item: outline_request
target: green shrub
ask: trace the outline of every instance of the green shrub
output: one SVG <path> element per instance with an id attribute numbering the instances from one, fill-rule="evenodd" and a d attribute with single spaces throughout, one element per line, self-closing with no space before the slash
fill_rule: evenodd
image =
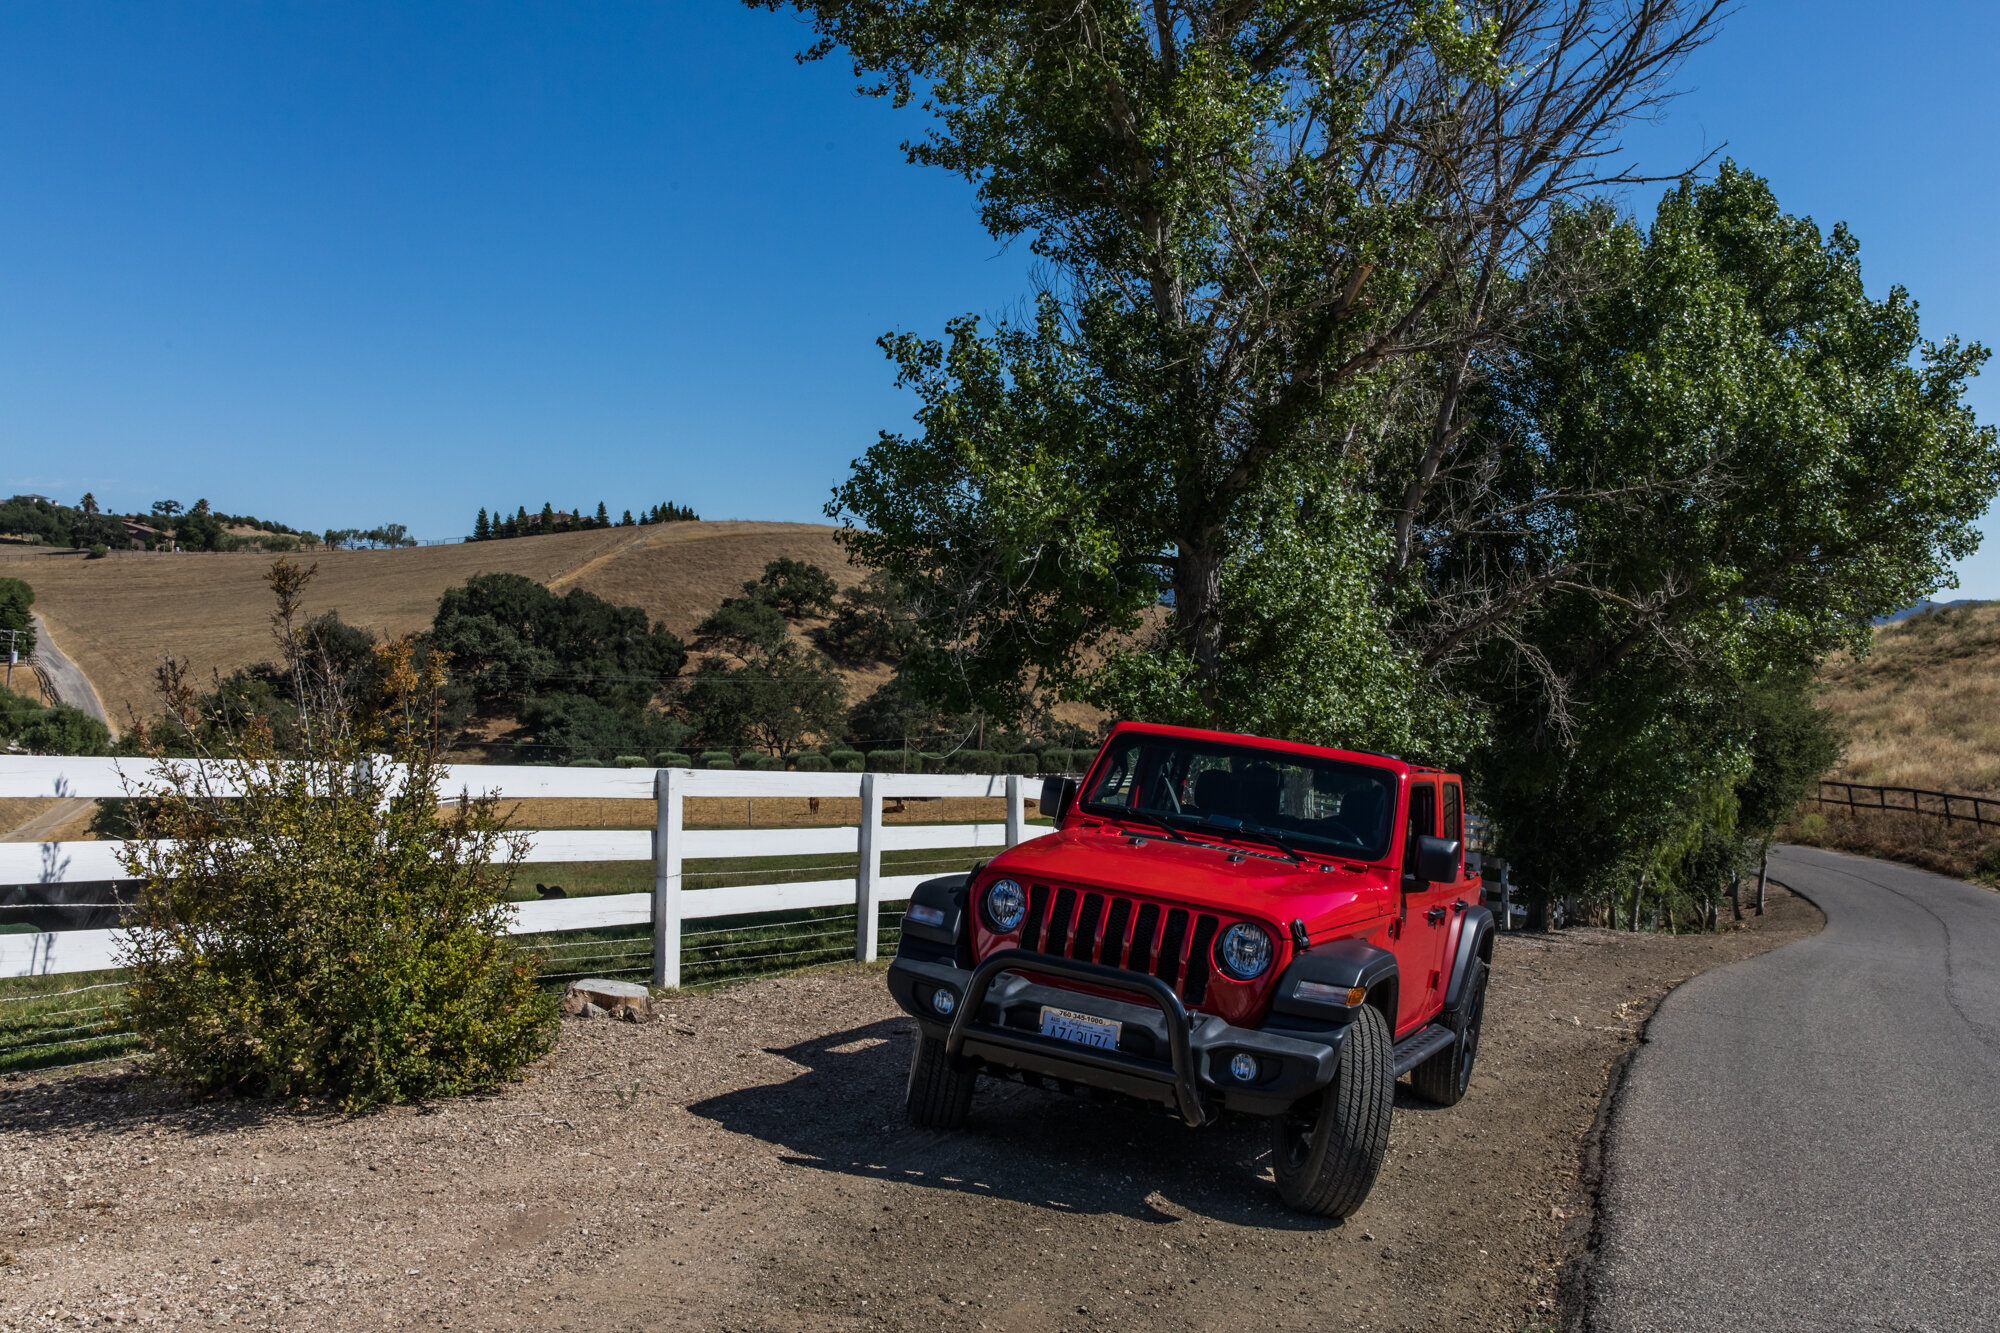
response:
<path id="1" fill-rule="evenodd" d="M 87 548 L 86 559 L 99 559 L 107 557 L 109 553 L 109 546 L 103 543 L 95 543 Z"/>
<path id="2" fill-rule="evenodd" d="M 942 755 L 896 749 L 875 751 L 866 756 L 866 771 L 917 774 L 937 771 L 942 762 Z"/>
<path id="3" fill-rule="evenodd" d="M 582 758 L 569 761 L 568 766 L 575 767 L 600 768 L 605 767 L 603 761 L 593 758 Z"/>
<path id="4" fill-rule="evenodd" d="M 1042 771 L 1052 773 L 1064 773 L 1074 771 L 1072 766 L 1076 762 L 1071 751 L 1066 749 L 1050 749 L 1042 752 L 1041 759 Z"/>
<path id="5" fill-rule="evenodd" d="M 1021 752 L 1005 756 L 1002 771 L 1008 774 L 1023 775 L 1032 775 L 1040 770 L 1040 758 L 1032 752 Z"/>
<path id="6" fill-rule="evenodd" d="M 863 772 L 866 757 L 862 752 L 849 749 L 837 749 L 830 752 L 827 757 L 834 772 Z"/>
<path id="7" fill-rule="evenodd" d="M 792 766 L 796 771 L 807 772 L 826 772 L 831 770 L 832 765 L 828 756 L 813 752 L 804 752 L 793 757 Z"/>
<path id="8" fill-rule="evenodd" d="M 699 766 L 705 769 L 734 768 L 736 764 L 734 755 L 728 750 L 711 750 L 702 752 L 699 756 Z"/>
<path id="9" fill-rule="evenodd" d="M 661 768 L 694 768 L 694 760 L 687 754 L 679 752 L 665 752 L 653 756 L 653 766 Z"/>
<path id="10" fill-rule="evenodd" d="M 510 882 L 525 846 L 492 799 L 473 798 L 444 809 L 427 722 L 443 702 L 442 663 L 418 664 L 406 639 L 381 651 L 394 731 L 382 731 L 344 712 L 327 680 L 312 684 L 304 760 L 280 760 L 259 728 L 235 733 L 220 757 L 200 751 L 198 732 L 182 726 L 199 759 L 167 761 L 136 803 L 144 837 L 168 841 L 130 844 L 123 854 L 127 872 L 142 881 L 126 951 L 131 1022 L 167 1075 L 204 1089 L 329 1101 L 348 1110 L 494 1087 L 552 1047 L 557 997 L 537 984 L 535 961 L 507 936 Z M 218 800 L 198 768 L 210 756 L 239 760 L 242 790 Z M 307 575 L 280 562 L 281 633 Z M 400 773 L 369 759 L 384 750 L 408 766 Z M 288 646 L 294 669 L 311 672 L 294 636 Z M 168 699 L 169 717 L 190 722 Z"/>
<path id="11" fill-rule="evenodd" d="M 614 758 L 613 765 L 620 768 L 642 768 L 648 766 L 646 757 L 638 755 L 621 755 Z"/>
<path id="12" fill-rule="evenodd" d="M 993 752 L 986 750 L 964 750 L 958 756 L 960 771 L 970 774 L 989 774 L 999 771 L 997 767 L 997 757 Z"/>

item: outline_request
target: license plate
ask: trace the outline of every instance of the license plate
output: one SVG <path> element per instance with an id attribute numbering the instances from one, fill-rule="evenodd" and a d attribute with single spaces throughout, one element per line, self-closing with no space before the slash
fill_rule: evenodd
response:
<path id="1" fill-rule="evenodd" d="M 1040 1030 L 1042 1035 L 1083 1045 L 1109 1050 L 1116 1050 L 1122 1026 L 1119 1022 L 1044 1005 L 1040 1011 Z"/>

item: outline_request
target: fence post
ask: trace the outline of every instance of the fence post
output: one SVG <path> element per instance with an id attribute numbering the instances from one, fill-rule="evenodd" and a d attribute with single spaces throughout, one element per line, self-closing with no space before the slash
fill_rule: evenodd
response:
<path id="1" fill-rule="evenodd" d="M 1011 848 L 1024 841 L 1025 807 L 1020 775 L 1007 775 L 1006 780 L 1006 845 Z"/>
<path id="2" fill-rule="evenodd" d="M 683 852 L 683 795 L 676 769 L 661 769 L 656 772 L 655 794 L 658 805 L 654 841 L 655 881 L 652 900 L 653 953 L 652 983 L 659 987 L 678 987 L 681 983 L 681 891 Z"/>
<path id="3" fill-rule="evenodd" d="M 863 962 L 874 961 L 878 955 L 879 915 L 879 890 L 881 855 L 882 800 L 876 789 L 878 774 L 863 773 L 860 784 L 861 816 L 858 835 L 858 862 L 856 880 L 856 903 L 857 917 L 855 958 Z"/>

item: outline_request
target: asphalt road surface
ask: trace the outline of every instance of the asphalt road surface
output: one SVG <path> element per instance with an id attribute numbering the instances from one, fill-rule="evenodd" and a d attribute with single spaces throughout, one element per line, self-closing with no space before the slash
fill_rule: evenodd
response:
<path id="1" fill-rule="evenodd" d="M 32 615 L 31 620 L 36 638 L 35 663 L 60 702 L 75 707 L 108 724 L 108 720 L 102 702 L 85 674 L 56 644 L 40 615 Z"/>
<path id="2" fill-rule="evenodd" d="M 1992 1330 L 2000 1327 L 2000 894 L 1907 867 L 1836 853 L 1787 847 L 1772 856 L 1772 875 L 1818 903 L 1828 920 L 1823 933 L 1772 953 L 1700 975 L 1666 997 L 1633 1064 L 1610 1124 L 1597 1257 L 1584 1316 L 1590 1330 Z"/>

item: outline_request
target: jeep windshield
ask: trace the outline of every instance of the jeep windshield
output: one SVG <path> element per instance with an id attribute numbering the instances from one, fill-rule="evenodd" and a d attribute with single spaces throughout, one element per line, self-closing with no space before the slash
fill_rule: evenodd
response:
<path id="1" fill-rule="evenodd" d="M 1078 808 L 1106 818 L 1151 822 L 1222 837 L 1268 842 L 1299 851 L 1376 861 L 1389 849 L 1396 779 L 1392 773 L 1370 766 L 1231 744 L 1129 732 L 1112 740 L 1096 781 L 1085 791 Z"/>

